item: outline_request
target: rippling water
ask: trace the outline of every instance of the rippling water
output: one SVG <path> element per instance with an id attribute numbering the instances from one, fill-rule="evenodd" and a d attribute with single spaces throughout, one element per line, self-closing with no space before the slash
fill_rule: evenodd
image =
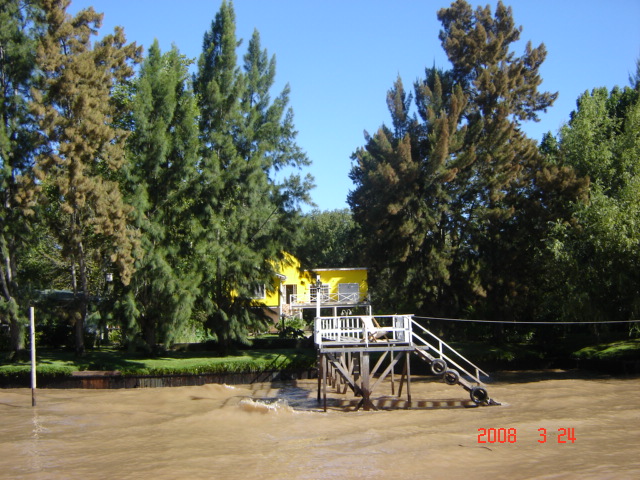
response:
<path id="1" fill-rule="evenodd" d="M 345 411 L 334 401 L 326 414 L 317 407 L 315 381 L 238 386 L 210 385 L 193 387 L 123 390 L 37 390 L 37 407 L 32 409 L 30 389 L 0 390 L 0 478 L 23 479 L 417 479 L 640 479 L 640 378 L 577 378 L 570 372 L 548 372 L 544 375 L 504 374 L 488 390 L 503 406 L 475 408 L 430 409 L 359 412 Z M 451 387 L 427 378 L 412 382 L 412 399 L 467 399 L 466 393 L 459 387 Z"/>

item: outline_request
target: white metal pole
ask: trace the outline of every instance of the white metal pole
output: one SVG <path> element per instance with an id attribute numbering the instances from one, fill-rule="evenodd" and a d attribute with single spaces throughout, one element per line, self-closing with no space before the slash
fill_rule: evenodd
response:
<path id="1" fill-rule="evenodd" d="M 321 287 L 321 282 L 320 277 L 321 276 L 317 275 L 316 282 L 316 318 L 319 318 L 320 316 L 321 309 L 320 305 Z"/>
<path id="2" fill-rule="evenodd" d="M 35 333 L 35 320 L 34 307 L 30 307 L 30 332 L 31 354 L 31 378 L 32 400 L 32 406 L 35 407 L 36 405 L 36 397 L 35 393 L 36 389 L 36 356 Z"/>

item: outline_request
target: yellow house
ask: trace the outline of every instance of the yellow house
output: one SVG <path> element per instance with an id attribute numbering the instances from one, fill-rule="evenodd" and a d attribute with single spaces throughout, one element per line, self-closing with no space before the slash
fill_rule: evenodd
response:
<path id="1" fill-rule="evenodd" d="M 276 264 L 277 275 L 271 288 L 265 288 L 256 299 L 257 303 L 266 307 L 279 317 L 296 315 L 301 317 L 303 309 L 332 308 L 334 316 L 342 314 L 347 314 L 350 309 L 357 307 L 364 307 L 371 315 L 371 307 L 368 295 L 367 268 L 321 268 L 310 270 L 301 270 L 300 262 L 293 256 L 286 253 L 284 260 Z"/>

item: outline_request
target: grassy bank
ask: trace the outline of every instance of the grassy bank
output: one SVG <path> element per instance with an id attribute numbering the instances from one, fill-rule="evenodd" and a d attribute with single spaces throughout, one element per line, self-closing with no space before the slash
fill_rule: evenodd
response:
<path id="1" fill-rule="evenodd" d="M 453 342 L 452 346 L 474 363 L 485 369 L 495 370 L 500 369 L 581 368 L 610 371 L 614 373 L 622 367 L 632 372 L 640 366 L 635 364 L 640 362 L 640 339 L 629 339 L 610 341 L 594 344 L 592 338 L 590 342 L 581 338 L 567 338 L 545 343 L 525 343 L 491 344 L 483 342 Z"/>
<path id="2" fill-rule="evenodd" d="M 239 350 L 235 355 L 219 356 L 210 351 L 199 351 L 192 346 L 181 351 L 171 351 L 158 356 L 153 356 L 114 349 L 89 350 L 83 358 L 76 357 L 73 352 L 64 350 L 42 349 L 38 351 L 37 365 L 38 377 L 59 378 L 69 376 L 78 371 L 119 371 L 123 376 L 157 375 L 188 375 L 234 373 L 250 373 L 272 371 L 303 370 L 315 367 L 316 356 L 313 348 L 282 348 L 277 343 L 262 345 L 263 349 Z M 492 344 L 484 342 L 451 342 L 454 348 L 485 371 L 558 368 L 584 368 L 615 373 L 640 373 L 640 339 L 619 340 L 587 345 L 583 340 L 576 338 L 542 344 Z M 5 360 L 0 365 L 0 385 L 30 377 L 30 362 L 26 357 L 19 361 L 9 363 Z M 416 374 L 426 365 L 416 359 Z"/>
<path id="3" fill-rule="evenodd" d="M 222 357 L 206 351 L 168 352 L 160 356 L 150 356 L 141 354 L 129 353 L 114 349 L 89 350 L 83 358 L 76 357 L 73 352 L 57 350 L 39 350 L 37 358 L 37 371 L 39 376 L 69 376 L 76 371 L 118 371 L 123 375 L 182 375 L 212 373 L 249 373 L 275 370 L 277 371 L 303 369 L 309 368 L 315 364 L 315 354 L 313 350 L 301 349 L 248 350 L 240 351 L 236 354 Z M 0 365 L 0 379 L 17 378 L 29 375 L 30 363 L 27 359 Z"/>

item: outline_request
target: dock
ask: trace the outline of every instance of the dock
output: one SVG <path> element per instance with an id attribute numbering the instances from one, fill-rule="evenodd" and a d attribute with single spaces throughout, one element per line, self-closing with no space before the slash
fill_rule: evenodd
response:
<path id="1" fill-rule="evenodd" d="M 323 403 L 325 412 L 327 408 L 327 390 L 330 386 L 342 395 L 351 391 L 358 399 L 355 409 L 377 410 L 379 403 L 374 396 L 374 392 L 379 389 L 385 379 L 390 378 L 391 394 L 400 399 L 404 391 L 407 399 L 401 404 L 408 408 L 412 408 L 410 357 L 415 355 L 428 364 L 430 371 L 448 385 L 459 386 L 468 392 L 469 400 L 474 406 L 498 404 L 489 397 L 487 388 L 481 378 L 489 378 L 488 374 L 472 363 L 434 334 L 415 321 L 412 314 L 375 316 L 367 315 L 316 317 L 314 324 L 314 341 L 318 356 L 318 401 Z M 400 379 L 396 380 L 396 368 L 401 368 Z M 414 403 L 422 405 L 424 401 Z"/>

